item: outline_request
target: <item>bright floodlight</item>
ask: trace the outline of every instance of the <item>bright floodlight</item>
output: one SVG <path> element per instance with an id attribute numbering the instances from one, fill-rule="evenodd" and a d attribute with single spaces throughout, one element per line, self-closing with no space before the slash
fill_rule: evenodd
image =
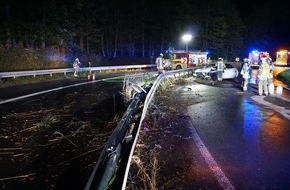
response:
<path id="1" fill-rule="evenodd" d="M 188 52 L 188 42 L 192 39 L 192 35 L 188 34 L 186 34 L 182 36 L 182 40 L 186 43 L 186 52 Z"/>
<path id="2" fill-rule="evenodd" d="M 186 35 L 183 35 L 182 39 L 183 41 L 188 42 L 192 39 L 192 35 L 188 34 L 184 34 Z"/>

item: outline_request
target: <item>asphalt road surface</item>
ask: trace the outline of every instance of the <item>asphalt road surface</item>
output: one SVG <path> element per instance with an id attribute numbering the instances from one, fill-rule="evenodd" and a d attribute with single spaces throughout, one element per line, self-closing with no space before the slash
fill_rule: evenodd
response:
<path id="1" fill-rule="evenodd" d="M 289 92 L 284 91 L 282 99 L 276 95 L 266 96 L 258 96 L 257 85 L 251 84 L 247 92 L 242 92 L 240 83 L 225 80 L 221 82 L 188 80 L 183 84 L 179 84 L 167 90 L 166 94 L 156 99 L 155 105 L 159 105 L 159 112 L 163 115 L 160 122 L 161 130 L 155 127 L 152 131 L 148 131 L 150 121 L 145 119 L 146 123 L 146 129 L 142 137 L 144 145 L 157 144 L 160 148 L 159 157 L 160 169 L 159 173 L 162 183 L 158 188 L 171 189 L 175 187 L 181 189 L 272 189 L 290 189 L 290 107 Z"/>

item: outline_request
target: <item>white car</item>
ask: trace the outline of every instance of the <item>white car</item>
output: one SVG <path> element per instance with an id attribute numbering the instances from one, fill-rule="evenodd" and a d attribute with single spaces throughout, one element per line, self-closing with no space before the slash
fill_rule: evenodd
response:
<path id="1" fill-rule="evenodd" d="M 206 67 L 195 70 L 193 76 L 196 77 L 206 79 L 218 80 L 217 79 L 217 71 L 216 66 L 210 65 L 212 66 L 204 66 Z M 238 75 L 239 73 L 237 69 L 230 64 L 227 63 L 225 64 L 226 68 L 224 70 L 222 77 L 224 79 L 235 79 Z"/>
<path id="2" fill-rule="evenodd" d="M 202 68 L 196 69 L 193 74 L 193 77 L 205 79 L 211 79 L 212 75 L 216 70 L 216 68 L 212 65 L 208 65 L 210 66 L 205 66 Z"/>

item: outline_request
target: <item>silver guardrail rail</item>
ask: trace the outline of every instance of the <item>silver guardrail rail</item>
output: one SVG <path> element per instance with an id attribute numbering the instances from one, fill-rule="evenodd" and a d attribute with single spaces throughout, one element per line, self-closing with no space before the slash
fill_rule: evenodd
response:
<path id="1" fill-rule="evenodd" d="M 102 190 L 113 189 L 115 190 L 126 189 L 126 184 L 130 166 L 131 165 L 132 157 L 137 141 L 142 122 L 146 115 L 147 111 L 155 92 L 158 88 L 161 81 L 170 77 L 178 78 L 181 77 L 188 77 L 192 76 L 193 72 L 196 68 L 191 68 L 179 70 L 169 71 L 159 75 L 152 85 L 153 86 L 144 87 L 144 90 L 136 94 L 135 98 L 133 99 L 119 123 L 109 139 L 100 155 L 92 173 L 86 185 L 85 190 Z"/>
<path id="2" fill-rule="evenodd" d="M 154 83 L 153 84 L 149 92 L 146 97 L 143 108 L 142 113 L 137 131 L 135 135 L 134 141 L 129 155 L 125 173 L 122 184 L 122 188 L 119 189 L 125 190 L 130 167 L 132 159 L 133 154 L 137 143 L 138 138 L 142 123 L 147 113 L 147 111 L 151 103 L 152 98 L 154 97 L 155 93 L 159 86 L 161 82 L 162 81 L 168 78 L 188 77 L 192 77 L 193 75 L 194 70 L 201 68 L 203 67 L 192 67 L 192 68 L 177 70 L 166 72 L 158 76 L 158 77 Z"/>
<path id="3" fill-rule="evenodd" d="M 42 70 L 24 71 L 4 72 L 0 72 L 0 79 L 5 78 L 14 78 L 24 76 L 31 76 L 44 75 L 48 75 L 52 76 L 53 74 L 62 73 L 65 75 L 68 73 L 72 73 L 74 72 L 73 68 L 66 68 L 64 69 L 52 69 Z M 98 71 L 113 70 L 132 69 L 139 69 L 150 68 L 154 68 L 157 66 L 155 65 L 125 65 L 123 66 L 107 66 L 93 67 L 89 67 L 79 68 L 79 72 L 91 72 Z"/>

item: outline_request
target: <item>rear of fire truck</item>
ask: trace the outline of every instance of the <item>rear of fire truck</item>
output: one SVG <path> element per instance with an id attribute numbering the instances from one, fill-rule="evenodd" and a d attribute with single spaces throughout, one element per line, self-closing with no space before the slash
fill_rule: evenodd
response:
<path id="1" fill-rule="evenodd" d="M 274 64 L 281 66 L 290 66 L 290 52 L 287 50 L 280 50 L 282 51 L 278 51 L 276 54 L 276 63 Z"/>
<path id="2" fill-rule="evenodd" d="M 171 57 L 170 61 L 171 63 L 172 69 L 183 69 L 196 66 L 201 64 L 205 64 L 207 60 L 207 54 L 206 52 L 196 51 L 191 51 L 187 52 L 182 50 L 178 50 L 174 51 L 172 56 Z"/>
<path id="3" fill-rule="evenodd" d="M 268 52 L 264 52 L 255 50 L 249 53 L 249 59 L 248 59 L 250 63 L 250 64 L 257 65 L 258 65 L 260 61 L 267 60 L 265 59 L 270 58 L 269 54 Z"/>

